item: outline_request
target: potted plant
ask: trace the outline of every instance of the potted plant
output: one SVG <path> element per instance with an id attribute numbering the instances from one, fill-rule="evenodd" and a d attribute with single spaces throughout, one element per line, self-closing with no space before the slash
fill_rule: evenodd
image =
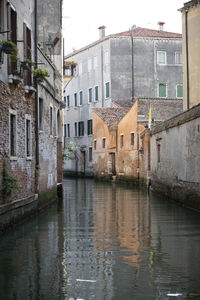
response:
<path id="1" fill-rule="evenodd" d="M 21 63 L 21 67 L 25 70 L 31 70 L 31 67 L 35 65 L 35 63 L 28 59 L 26 61 L 22 61 Z"/>
<path id="2" fill-rule="evenodd" d="M 33 73 L 34 77 L 38 79 L 36 80 L 43 80 L 45 76 L 46 77 L 49 77 L 50 75 L 48 71 L 44 69 L 40 68 L 38 68 L 34 70 Z"/>
<path id="3" fill-rule="evenodd" d="M 18 56 L 18 50 L 16 44 L 11 41 L 4 40 L 6 41 L 2 41 L 1 44 L 1 49 L 4 53 L 12 55 L 11 56 L 11 60 L 12 62 L 16 62 L 18 59 L 17 54 Z"/>

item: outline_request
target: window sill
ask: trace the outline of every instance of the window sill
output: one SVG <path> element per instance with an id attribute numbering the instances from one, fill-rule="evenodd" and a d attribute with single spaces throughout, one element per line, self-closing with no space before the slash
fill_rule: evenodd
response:
<path id="1" fill-rule="evenodd" d="M 29 156 L 25 159 L 28 161 L 32 161 L 32 156 Z"/>
<path id="2" fill-rule="evenodd" d="M 18 159 L 18 157 L 14 156 L 10 156 L 10 160 L 13 161 L 17 161 Z"/>

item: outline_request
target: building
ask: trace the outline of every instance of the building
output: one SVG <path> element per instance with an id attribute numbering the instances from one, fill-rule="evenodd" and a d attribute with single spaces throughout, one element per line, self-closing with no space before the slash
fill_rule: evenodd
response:
<path id="1" fill-rule="evenodd" d="M 64 167 L 65 173 L 80 173 L 88 175 L 93 175 L 93 170 L 90 152 L 92 145 L 92 108 L 111 107 L 112 100 L 121 101 L 128 101 L 133 100 L 138 97 L 141 98 L 147 97 L 152 98 L 182 98 L 182 37 L 180 34 L 165 32 L 162 27 L 161 30 L 154 30 L 142 28 L 136 28 L 132 31 L 128 31 L 116 34 L 105 36 L 105 26 L 99 27 L 99 40 L 89 45 L 70 54 L 65 57 L 65 75 L 69 79 L 64 86 L 64 97 L 67 106 L 65 111 L 64 124 L 65 145 L 68 145 L 70 140 L 74 142 L 80 147 L 80 160 L 78 164 L 73 161 L 68 161 Z"/>
<path id="2" fill-rule="evenodd" d="M 145 131 L 142 134 L 144 150 L 143 171 L 143 177 L 150 176 L 152 188 L 157 191 L 188 206 L 196 209 L 200 209 L 200 154 L 199 150 L 200 146 L 200 104 L 198 92 L 199 86 L 198 82 L 199 78 L 200 61 L 197 54 L 200 50 L 199 35 L 198 37 L 197 27 L 200 21 L 200 2 L 195 0 L 185 3 L 182 9 L 183 24 L 184 72 L 183 82 L 184 88 L 184 99 L 183 99 L 185 111 L 152 128 L 150 132 Z M 150 149 L 150 168 L 147 169 L 147 165 L 148 149 Z"/>
<path id="3" fill-rule="evenodd" d="M 37 0 L 28 0 L 24 6 L 24 1 L 13 0 L 8 2 L 4 0 L 0 0 L 0 104 L 1 108 L 0 113 L 0 230 L 8 225 L 29 214 L 31 210 L 36 210 L 50 201 L 55 200 L 57 192 L 57 184 L 62 182 L 62 106 L 62 68 L 59 69 L 55 66 L 58 56 L 54 57 L 53 53 L 48 54 L 41 46 L 40 40 L 37 39 L 39 29 Z M 42 68 L 43 78 L 38 77 Z M 58 24 L 60 26 L 60 19 L 57 19 Z M 60 51 L 60 60 L 62 60 L 62 56 Z"/>
<path id="4" fill-rule="evenodd" d="M 172 99 L 153 99 L 139 98 L 134 103 L 128 102 L 119 102 L 113 101 L 112 108 L 99 108 L 93 109 L 93 127 L 94 131 L 93 136 L 93 157 L 94 175 L 98 177 L 108 178 L 116 175 L 119 180 L 129 180 L 138 182 L 141 176 L 142 168 L 142 162 L 143 156 L 141 134 L 148 125 L 149 121 L 149 112 L 151 108 L 151 114 L 154 124 L 156 124 L 182 111 L 182 100 Z"/>
<path id="5" fill-rule="evenodd" d="M 183 43 L 183 76 L 184 86 L 183 90 L 184 94 L 184 110 L 190 109 L 191 107 L 200 103 L 199 95 L 200 93 L 199 76 L 200 78 L 200 61 L 199 52 L 200 46 L 199 33 L 198 29 L 200 25 L 200 2 L 198 0 L 194 1 L 190 1 L 184 4 L 184 7 L 179 10 L 182 12 Z"/>

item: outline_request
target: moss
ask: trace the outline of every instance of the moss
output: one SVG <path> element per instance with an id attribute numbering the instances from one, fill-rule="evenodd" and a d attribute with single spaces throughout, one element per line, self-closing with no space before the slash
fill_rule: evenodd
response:
<path id="1" fill-rule="evenodd" d="M 40 193 L 39 192 L 38 201 L 38 209 L 40 209 L 48 205 L 56 200 L 57 200 L 57 187 L 54 187 L 53 189 Z"/>

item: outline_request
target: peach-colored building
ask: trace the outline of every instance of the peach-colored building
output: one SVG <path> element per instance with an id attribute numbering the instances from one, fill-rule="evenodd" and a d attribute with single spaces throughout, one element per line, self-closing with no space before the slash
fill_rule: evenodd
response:
<path id="1" fill-rule="evenodd" d="M 140 135 L 143 130 L 148 127 L 149 117 L 149 110 L 151 105 L 153 124 L 158 123 L 178 113 L 182 112 L 182 100 L 168 99 L 148 99 L 137 99 L 134 103 L 130 102 L 112 102 L 112 108 L 101 108 L 93 109 L 93 166 L 95 176 L 102 177 L 111 177 L 115 174 L 118 178 L 125 179 L 130 179 L 134 180 L 140 178 L 140 174 L 143 170 L 143 165 L 140 161 L 143 159 L 142 150 L 142 141 Z"/>

